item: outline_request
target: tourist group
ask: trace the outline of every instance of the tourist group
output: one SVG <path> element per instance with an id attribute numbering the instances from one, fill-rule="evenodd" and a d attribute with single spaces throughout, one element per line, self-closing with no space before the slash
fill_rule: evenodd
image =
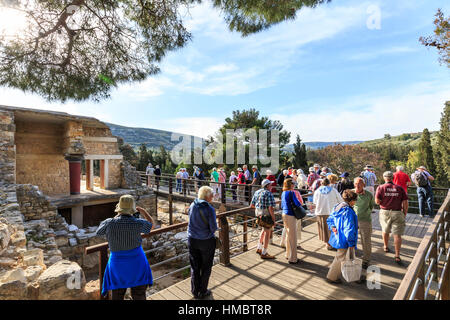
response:
<path id="1" fill-rule="evenodd" d="M 286 168 L 277 177 L 268 170 L 264 180 L 256 165 L 252 167 L 252 174 L 245 165 L 230 174 L 228 182 L 233 200 L 242 204 L 247 203 L 254 209 L 261 231 L 255 252 L 264 260 L 276 259 L 268 251 L 269 243 L 276 225 L 275 210 L 278 206 L 274 194 L 279 195 L 283 229 L 280 245 L 286 248 L 285 257 L 290 264 L 301 266 L 301 260 L 297 258 L 297 251 L 303 249 L 298 244 L 301 234 L 301 216 L 305 214 L 306 208 L 314 212 L 317 222 L 319 238 L 327 250 L 336 251 L 336 255 L 327 275 L 327 281 L 333 284 L 341 283 L 341 264 L 348 254 L 355 256 L 359 233 L 362 250 L 363 271 L 369 268 L 371 258 L 372 214 L 375 204 L 380 206 L 379 220 L 382 230 L 384 252 L 390 253 L 389 240 L 392 233 L 394 240 L 395 262 L 401 265 L 400 251 L 408 205 L 407 188 L 413 183 L 417 186 L 420 214 L 433 217 L 433 197 L 431 182 L 435 179 L 422 165 L 410 177 L 402 167 L 397 167 L 397 172 L 386 171 L 383 175 L 384 184 L 377 186 L 377 178 L 373 166 L 367 165 L 360 176 L 350 179 L 350 174 L 344 171 L 339 177 L 329 168 L 316 165 L 310 168 L 307 177 L 301 169 Z M 132 299 L 145 299 L 146 288 L 153 284 L 152 272 L 141 245 L 141 235 L 150 233 L 155 223 L 145 209 L 136 206 L 134 197 L 127 195 L 121 197 L 115 211 L 117 215 L 102 222 L 97 231 L 97 235 L 105 235 L 109 245 L 110 255 L 103 281 L 102 296 L 112 290 L 112 299 L 123 300 L 127 288 L 131 288 Z M 197 196 L 189 208 L 188 243 L 191 272 L 191 292 L 195 299 L 207 299 L 211 294 L 208 284 L 218 243 L 215 235 L 218 230 L 214 200 L 221 196 L 220 184 L 228 181 L 224 168 L 212 169 L 208 186 L 202 169 L 196 168 L 191 178 L 183 167 L 176 176 L 177 180 L 192 179 L 196 182 Z M 158 165 L 155 170 L 150 163 L 146 170 L 150 186 L 162 176 Z M 182 191 L 182 183 L 177 184 L 176 191 Z M 144 219 L 136 218 L 137 211 Z M 360 283 L 366 278 L 363 272 Z"/>

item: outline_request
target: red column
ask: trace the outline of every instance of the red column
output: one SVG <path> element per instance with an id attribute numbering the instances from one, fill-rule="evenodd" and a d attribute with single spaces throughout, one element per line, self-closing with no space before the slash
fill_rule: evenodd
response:
<path id="1" fill-rule="evenodd" d="M 80 194 L 81 172 L 81 159 L 77 158 L 66 158 L 69 162 L 70 187 L 70 194 L 73 195 Z"/>

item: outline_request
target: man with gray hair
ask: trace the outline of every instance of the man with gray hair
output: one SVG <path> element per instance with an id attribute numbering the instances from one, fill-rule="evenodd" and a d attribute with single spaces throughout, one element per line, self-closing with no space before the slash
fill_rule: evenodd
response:
<path id="1" fill-rule="evenodd" d="M 394 172 L 394 178 L 393 180 L 394 184 L 401 186 L 405 191 L 407 194 L 407 189 L 411 184 L 411 180 L 409 176 L 409 175 L 404 172 L 404 167 L 402 166 L 397 166 L 396 169 L 397 170 L 395 174 Z"/>
<path id="2" fill-rule="evenodd" d="M 387 171 L 382 175 L 386 183 L 377 188 L 375 199 L 376 204 L 380 205 L 379 219 L 382 230 L 382 233 L 384 245 L 384 252 L 391 252 L 388 246 L 391 231 L 394 236 L 395 254 L 395 262 L 401 266 L 400 252 L 402 240 L 401 236 L 403 235 L 406 223 L 405 223 L 408 210 L 408 196 L 403 188 L 393 183 L 393 172 Z"/>

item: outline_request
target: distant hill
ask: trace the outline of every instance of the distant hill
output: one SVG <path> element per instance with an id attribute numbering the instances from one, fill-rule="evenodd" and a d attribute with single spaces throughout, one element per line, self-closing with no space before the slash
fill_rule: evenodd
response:
<path id="1" fill-rule="evenodd" d="M 171 139 L 173 132 L 155 129 L 143 128 L 136 128 L 117 125 L 109 123 L 106 123 L 110 128 L 113 135 L 118 136 L 124 139 L 124 142 L 130 144 L 134 148 L 138 148 L 143 142 L 147 148 L 154 149 L 158 149 L 163 146 L 168 150 L 172 150 L 180 141 L 172 141 Z M 191 136 L 192 144 L 195 138 L 202 139 L 202 138 Z"/>
<path id="2" fill-rule="evenodd" d="M 409 146 L 416 150 L 420 142 L 422 136 L 422 132 L 418 133 L 405 133 L 401 135 L 393 136 L 388 140 L 384 138 L 377 139 L 363 142 L 360 146 L 370 148 L 383 145 L 387 142 L 396 145 L 405 146 Z M 430 133 L 432 146 L 436 143 L 437 139 L 437 131 L 431 131 Z"/>
<path id="3" fill-rule="evenodd" d="M 171 139 L 173 132 L 169 131 L 145 128 L 135 128 L 106 123 L 110 127 L 112 134 L 123 138 L 125 143 L 129 144 L 134 148 L 138 148 L 143 142 L 148 148 L 155 149 L 159 149 L 162 144 L 167 150 L 172 150 L 174 146 L 178 144 L 178 141 L 171 141 Z M 388 141 L 384 138 L 383 138 L 366 141 L 349 141 L 327 142 L 305 142 L 306 147 L 312 149 L 317 149 L 324 148 L 328 146 L 336 144 L 349 145 L 354 145 L 358 144 L 364 147 L 370 148 L 382 145 Z M 422 133 L 407 133 L 397 136 L 392 136 L 389 140 L 390 143 L 416 148 L 420 141 Z M 437 139 L 437 132 L 436 131 L 430 132 L 433 146 Z M 291 152 L 293 151 L 293 144 L 289 144 L 285 146 L 284 150 Z M 194 138 L 203 139 L 199 137 L 191 136 L 192 142 Z"/>
<path id="4" fill-rule="evenodd" d="M 349 145 L 353 145 L 362 143 L 364 141 L 343 141 L 339 142 L 304 142 L 307 148 L 312 149 L 319 149 L 324 148 L 328 146 L 336 144 Z M 291 152 L 293 152 L 294 148 L 293 144 L 290 144 L 285 146 L 285 150 Z"/>

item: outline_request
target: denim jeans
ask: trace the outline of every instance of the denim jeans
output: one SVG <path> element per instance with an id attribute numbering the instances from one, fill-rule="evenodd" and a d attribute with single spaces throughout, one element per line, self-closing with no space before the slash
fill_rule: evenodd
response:
<path id="1" fill-rule="evenodd" d="M 182 181 L 181 179 L 177 179 L 176 182 L 176 192 L 177 192 L 181 193 L 182 191 Z"/>
<path id="2" fill-rule="evenodd" d="M 428 187 L 418 187 L 417 190 L 419 206 L 419 210 L 421 215 L 425 215 L 425 205 L 429 215 L 432 216 L 434 215 L 433 209 L 434 201 L 434 197 L 432 189 L 430 186 L 426 186 Z"/>

